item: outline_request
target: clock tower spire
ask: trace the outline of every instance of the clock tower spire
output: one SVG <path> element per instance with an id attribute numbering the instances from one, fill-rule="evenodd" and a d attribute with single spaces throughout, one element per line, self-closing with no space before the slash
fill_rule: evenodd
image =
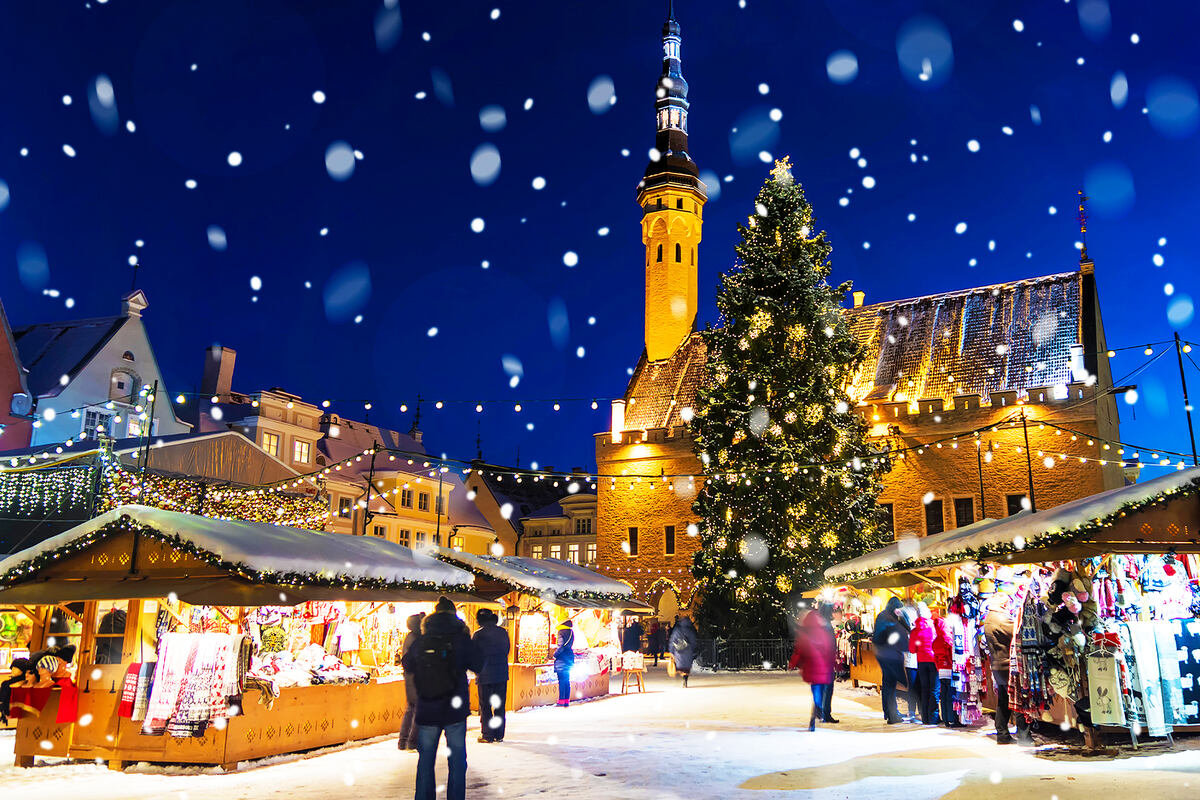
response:
<path id="1" fill-rule="evenodd" d="M 697 251 L 701 236 L 703 207 L 707 198 L 705 185 L 699 178 L 699 170 L 688 151 L 688 85 L 682 74 L 680 25 L 674 17 L 673 0 L 669 0 L 668 17 L 662 29 L 663 63 L 656 89 L 656 144 L 637 193 L 637 200 L 642 210 L 642 238 L 646 249 L 645 270 L 645 343 L 648 361 L 668 359 L 693 330 L 697 309 Z"/>

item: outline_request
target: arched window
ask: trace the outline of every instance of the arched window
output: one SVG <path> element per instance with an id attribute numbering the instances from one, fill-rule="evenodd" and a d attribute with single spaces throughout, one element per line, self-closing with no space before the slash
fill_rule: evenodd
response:
<path id="1" fill-rule="evenodd" d="M 129 362 L 134 362 L 135 360 L 134 354 L 130 351 L 125 351 L 122 355 L 122 359 Z"/>
<path id="2" fill-rule="evenodd" d="M 681 252 L 681 247 L 680 243 L 676 243 L 675 250 L 675 261 L 678 263 L 682 261 Z"/>
<path id="3" fill-rule="evenodd" d="M 657 250 L 657 262 L 662 262 L 663 258 L 663 248 L 662 244 L 659 244 Z"/>

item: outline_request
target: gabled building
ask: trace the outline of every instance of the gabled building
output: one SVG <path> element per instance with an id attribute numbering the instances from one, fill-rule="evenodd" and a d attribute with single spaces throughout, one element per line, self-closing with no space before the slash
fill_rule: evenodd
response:
<path id="1" fill-rule="evenodd" d="M 188 432 L 192 427 L 176 416 L 141 317 L 149 302 L 140 289 L 123 297 L 121 315 L 72 321 L 36 324 L 12 329 L 11 334 L 25 379 L 34 418 L 29 444 L 38 445 L 94 437 L 98 429 L 117 439 L 146 435 L 169 436 Z M 151 403 L 146 388 L 158 385 L 159 394 L 150 419 Z M 9 355 L 0 347 L 0 359 Z"/>
<path id="2" fill-rule="evenodd" d="M 596 533 L 596 515 L 597 509 L 596 494 L 579 490 L 533 512 L 520 520 L 524 532 L 517 556 L 560 559 L 593 568 L 597 560 Z"/>
<path id="3" fill-rule="evenodd" d="M 1041 509 L 1122 485 L 1124 478 L 1115 401 L 1093 265 L 1085 252 L 1076 271 L 868 306 L 859 291 L 846 315 L 852 332 L 864 348 L 865 360 L 848 388 L 878 445 L 895 453 L 880 499 L 895 535 L 927 535 L 989 517 L 1006 516 L 1031 505 Z M 704 480 L 689 421 L 708 376 L 707 353 L 696 327 L 696 253 L 701 234 L 705 189 L 687 147 L 688 87 L 681 73 L 679 24 L 672 18 L 664 25 L 662 71 L 656 103 L 658 160 L 651 160 L 637 191 L 645 256 L 645 347 L 622 398 L 613 401 L 610 429 L 596 434 L 598 567 L 605 575 L 627 582 L 665 618 L 694 603 L 698 588 L 690 570 L 700 543 L 693 505 Z"/>

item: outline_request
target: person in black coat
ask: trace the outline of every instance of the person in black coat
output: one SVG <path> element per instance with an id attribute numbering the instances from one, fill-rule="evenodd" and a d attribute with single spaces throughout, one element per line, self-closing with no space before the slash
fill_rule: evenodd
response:
<path id="1" fill-rule="evenodd" d="M 697 647 L 697 632 L 689 617 L 682 617 L 675 625 L 672 630 L 669 642 L 670 654 L 674 662 L 677 674 L 681 675 L 683 679 L 683 685 L 686 689 L 688 680 L 696 655 Z"/>
<path id="2" fill-rule="evenodd" d="M 435 761 L 440 740 L 444 732 L 449 751 L 446 790 L 447 800 L 466 800 L 466 721 L 470 710 L 467 669 L 478 674 L 480 669 L 474 646 L 465 624 L 458 618 L 453 603 L 443 595 L 437 602 L 435 612 L 424 619 L 420 636 L 402 659 L 406 680 L 411 676 L 415 680 L 418 690 L 416 718 L 418 757 L 415 800 L 436 800 Z M 430 653 L 448 653 L 449 681 L 445 674 L 429 675 L 430 664 L 438 662 Z M 449 691 L 433 694 L 430 684 L 444 683 L 449 687 Z"/>
<path id="3" fill-rule="evenodd" d="M 665 650 L 666 640 L 664 628 L 660 622 L 656 621 L 652 624 L 649 639 L 649 644 L 651 652 L 654 658 L 654 666 L 657 666 L 658 660 Z"/>
<path id="4" fill-rule="evenodd" d="M 415 720 L 418 697 L 415 682 L 411 677 L 405 679 L 406 704 L 398 739 L 398 748 L 403 750 L 416 751 L 417 747 L 417 728 Z M 401 663 L 403 663 L 403 656 L 407 654 L 421 634 L 421 627 L 425 614 L 422 612 L 408 617 L 406 622 L 408 630 L 401 648 Z"/>
<path id="5" fill-rule="evenodd" d="M 896 683 L 907 685 L 903 662 L 903 655 L 908 649 L 908 639 L 909 627 L 900 614 L 902 604 L 898 597 L 892 597 L 888 601 L 883 611 L 877 616 L 872 637 L 876 658 L 881 670 L 881 694 L 884 717 L 888 724 L 895 724 L 901 721 L 896 702 Z"/>
<path id="6" fill-rule="evenodd" d="M 557 706 L 565 708 L 569 706 L 571 690 L 570 681 L 570 673 L 574 663 L 574 642 L 573 625 L 570 620 L 566 620 L 557 628 L 558 643 L 554 656 L 554 669 L 558 679 L 559 695 Z"/>
<path id="7" fill-rule="evenodd" d="M 639 621 L 635 618 L 625 629 L 622 641 L 622 648 L 623 652 L 641 652 L 641 642 L 644 632 L 643 628 Z"/>
<path id="8" fill-rule="evenodd" d="M 476 618 L 479 628 L 475 633 L 472 640 L 478 655 L 480 669 L 477 675 L 477 686 L 480 708 L 481 734 L 478 740 L 487 743 L 503 741 L 505 731 L 505 703 L 509 673 L 509 654 L 511 647 L 509 633 L 498 625 L 499 616 L 490 609 L 484 608 L 477 611 Z"/>

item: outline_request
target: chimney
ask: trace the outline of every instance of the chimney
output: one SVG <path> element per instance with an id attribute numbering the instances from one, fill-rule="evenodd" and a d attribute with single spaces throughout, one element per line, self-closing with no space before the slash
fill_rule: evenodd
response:
<path id="1" fill-rule="evenodd" d="M 865 291 L 855 291 L 852 293 L 853 297 L 853 307 L 857 308 L 862 306 L 864 302 L 865 298 Z"/>
<path id="2" fill-rule="evenodd" d="M 232 379 L 236 357 L 236 351 L 230 348 L 218 345 L 213 345 L 207 349 L 201 389 L 201 393 L 205 397 L 217 396 L 226 397 L 231 393 Z"/>
<path id="3" fill-rule="evenodd" d="M 625 425 L 625 421 L 626 401 L 622 399 L 614 399 L 611 403 L 611 440 L 613 444 L 617 444 L 621 442 L 623 432 Z"/>

